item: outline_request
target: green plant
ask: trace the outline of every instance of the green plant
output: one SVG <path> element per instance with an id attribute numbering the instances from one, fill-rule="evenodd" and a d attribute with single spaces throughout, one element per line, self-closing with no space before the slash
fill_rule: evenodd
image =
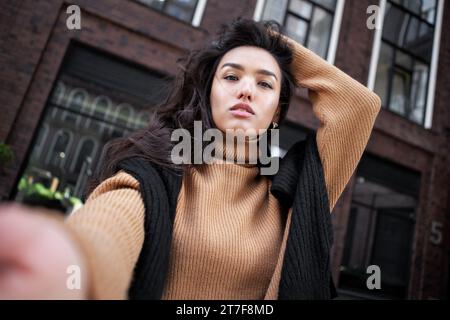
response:
<path id="1" fill-rule="evenodd" d="M 61 204 L 65 206 L 68 203 L 73 206 L 77 205 L 78 206 L 84 204 L 81 200 L 75 197 L 67 195 L 66 197 L 59 191 L 54 192 L 41 183 L 29 183 L 25 177 L 22 177 L 19 182 L 18 186 L 18 190 L 24 193 L 26 197 L 30 197 L 39 198 L 50 200 L 55 200 L 61 202 Z"/>
<path id="2" fill-rule="evenodd" d="M 2 142 L 0 142 L 0 166 L 5 166 L 9 164 L 14 158 L 14 154 L 10 146 Z"/>

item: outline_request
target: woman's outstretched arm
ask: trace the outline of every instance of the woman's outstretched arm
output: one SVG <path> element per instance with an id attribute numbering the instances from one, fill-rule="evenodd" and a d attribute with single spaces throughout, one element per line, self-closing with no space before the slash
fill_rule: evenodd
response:
<path id="1" fill-rule="evenodd" d="M 325 179 L 329 200 L 330 210 L 332 210 L 354 171 L 368 142 L 375 120 L 381 108 L 381 102 L 379 97 L 357 81 L 300 44 L 288 38 L 287 39 L 294 49 L 294 60 L 292 64 L 292 72 L 298 85 L 309 89 L 309 97 L 313 106 L 313 112 L 320 122 L 320 126 L 317 132 L 317 144 L 324 171 Z"/>
<path id="2" fill-rule="evenodd" d="M 114 176 L 104 181 L 91 193 L 84 206 L 76 211 L 66 220 L 66 224 L 78 240 L 85 254 L 88 266 L 89 278 L 89 299 L 126 299 L 128 289 L 144 240 L 144 222 L 145 208 L 139 190 L 139 182 L 130 175 L 124 172 L 120 172 Z"/>

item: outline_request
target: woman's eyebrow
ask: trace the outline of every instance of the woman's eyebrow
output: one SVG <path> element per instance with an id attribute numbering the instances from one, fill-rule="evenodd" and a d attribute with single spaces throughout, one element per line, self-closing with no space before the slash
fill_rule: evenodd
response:
<path id="1" fill-rule="evenodd" d="M 224 63 L 221 68 L 223 68 L 227 66 L 244 71 L 245 68 L 242 65 L 234 63 Z M 273 76 L 276 80 L 278 80 L 276 76 L 273 72 L 264 69 L 260 69 L 256 71 L 256 73 L 265 75 L 269 76 Z"/>

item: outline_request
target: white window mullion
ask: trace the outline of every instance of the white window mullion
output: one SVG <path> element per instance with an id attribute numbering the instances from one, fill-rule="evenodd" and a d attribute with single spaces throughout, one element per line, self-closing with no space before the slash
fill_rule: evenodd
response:
<path id="1" fill-rule="evenodd" d="M 430 71 L 430 75 L 428 87 L 428 93 L 426 105 L 426 109 L 424 125 L 426 129 L 430 129 L 432 126 L 432 120 L 433 114 L 435 93 L 437 73 L 438 62 L 440 46 L 440 41 L 442 26 L 444 4 L 444 0 L 438 0 L 438 4 L 436 18 L 433 43 L 432 56 Z"/>
<path id="2" fill-rule="evenodd" d="M 196 27 L 200 26 L 201 22 L 206 6 L 207 0 L 199 0 L 196 7 L 192 22 L 192 25 Z"/>
<path id="3" fill-rule="evenodd" d="M 336 10 L 335 8 L 333 23 L 331 33 L 330 41 L 328 49 L 327 60 L 329 63 L 334 64 L 337 48 L 339 39 L 339 35 L 340 31 L 344 8 L 345 2 L 345 0 L 338 0 L 336 4 Z"/>
<path id="4" fill-rule="evenodd" d="M 373 91 L 374 89 L 377 69 L 381 46 L 382 30 L 383 30 L 385 11 L 387 0 L 380 0 L 379 7 L 379 17 L 378 15 L 379 22 L 378 26 L 375 31 L 372 54 L 370 65 L 368 82 L 367 87 Z"/>
<path id="5" fill-rule="evenodd" d="M 256 7 L 254 13 L 253 19 L 256 21 L 260 21 L 263 14 L 263 10 L 265 5 L 266 0 L 257 0 Z"/>

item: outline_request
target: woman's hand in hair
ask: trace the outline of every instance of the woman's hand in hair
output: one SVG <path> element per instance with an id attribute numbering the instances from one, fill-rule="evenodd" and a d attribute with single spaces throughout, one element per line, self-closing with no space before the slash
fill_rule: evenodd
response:
<path id="1" fill-rule="evenodd" d="M 35 210 L 16 204 L 0 205 L 0 300 L 5 299 L 80 299 L 87 298 L 87 289 L 86 266 L 82 254 L 75 241 L 63 223 L 63 217 L 56 213 L 43 209 Z"/>

